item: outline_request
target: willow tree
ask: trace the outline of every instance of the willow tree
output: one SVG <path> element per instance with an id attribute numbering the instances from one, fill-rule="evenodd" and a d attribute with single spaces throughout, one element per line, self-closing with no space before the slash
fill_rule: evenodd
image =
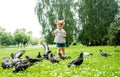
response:
<path id="1" fill-rule="evenodd" d="M 80 4 L 81 8 L 79 10 L 80 13 L 79 14 L 80 19 L 81 17 L 82 27 L 81 33 L 79 38 L 82 43 L 86 45 L 99 45 L 104 44 L 107 42 L 103 40 L 105 36 L 107 33 L 107 27 L 109 27 L 110 23 L 114 21 L 115 16 L 117 12 L 118 5 L 116 1 L 114 0 L 81 0 L 81 6 Z"/>
<path id="2" fill-rule="evenodd" d="M 60 19 L 59 20 L 63 19 L 65 20 L 65 24 L 64 29 L 66 30 L 67 34 L 66 43 L 67 41 L 67 46 L 68 46 L 72 43 L 73 39 L 73 34 L 77 33 L 76 32 L 76 23 L 74 19 L 74 15 L 73 10 L 70 9 L 73 7 L 74 7 L 73 0 L 39 0 L 37 3 L 36 7 L 36 11 L 39 21 L 39 22 L 42 27 L 42 34 L 45 38 L 48 44 L 49 43 L 53 43 L 53 39 L 55 38 L 51 35 L 51 32 L 55 30 L 56 26 L 53 21 L 56 19 Z"/>

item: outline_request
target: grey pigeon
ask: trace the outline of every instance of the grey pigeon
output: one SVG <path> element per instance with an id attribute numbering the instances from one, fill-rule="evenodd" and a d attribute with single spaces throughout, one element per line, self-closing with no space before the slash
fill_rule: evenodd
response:
<path id="1" fill-rule="evenodd" d="M 14 54 L 12 52 L 11 55 L 12 59 L 19 58 L 25 53 L 25 50 L 22 50 Z"/>
<path id="2" fill-rule="evenodd" d="M 44 58 L 48 60 L 49 58 L 49 56 L 48 56 L 51 52 L 51 50 L 50 50 L 48 45 L 45 43 L 41 42 L 40 44 L 44 47 L 45 51 L 43 57 L 44 55 Z"/>
<path id="3" fill-rule="evenodd" d="M 100 49 L 100 55 L 106 57 L 111 56 L 111 54 L 106 53 L 101 50 L 103 49 Z"/>
<path id="4" fill-rule="evenodd" d="M 8 68 L 12 67 L 11 66 L 10 57 L 3 57 L 2 60 L 3 58 L 3 63 L 2 61 L 1 65 L 3 69 Z"/>
<path id="5" fill-rule="evenodd" d="M 18 58 L 16 58 L 12 60 L 11 65 L 14 66 L 19 63 L 23 61 L 22 60 Z"/>
<path id="6" fill-rule="evenodd" d="M 25 52 L 25 50 L 22 50 L 20 51 L 15 54 L 15 58 L 20 58 Z"/>

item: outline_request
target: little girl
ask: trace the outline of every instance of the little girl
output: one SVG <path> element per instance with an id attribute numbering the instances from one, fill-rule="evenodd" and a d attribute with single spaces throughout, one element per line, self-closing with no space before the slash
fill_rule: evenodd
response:
<path id="1" fill-rule="evenodd" d="M 54 20 L 54 22 L 57 26 L 57 30 L 56 28 L 52 34 L 55 35 L 54 42 L 56 43 L 56 47 L 58 47 L 58 51 L 57 53 L 59 56 L 59 54 L 62 50 L 62 55 L 65 56 L 65 51 L 64 47 L 66 46 L 66 42 L 65 38 L 66 36 L 66 32 L 63 28 L 64 24 L 65 24 L 64 20 Z"/>

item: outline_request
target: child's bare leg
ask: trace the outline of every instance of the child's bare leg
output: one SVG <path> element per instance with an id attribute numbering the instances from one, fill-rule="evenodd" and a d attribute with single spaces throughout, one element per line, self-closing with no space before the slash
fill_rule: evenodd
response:
<path id="1" fill-rule="evenodd" d="M 57 53 L 59 56 L 60 50 L 61 52 L 61 47 L 58 47 L 58 51 Z"/>
<path id="2" fill-rule="evenodd" d="M 61 47 L 62 51 L 62 55 L 65 56 L 65 51 L 64 47 Z"/>

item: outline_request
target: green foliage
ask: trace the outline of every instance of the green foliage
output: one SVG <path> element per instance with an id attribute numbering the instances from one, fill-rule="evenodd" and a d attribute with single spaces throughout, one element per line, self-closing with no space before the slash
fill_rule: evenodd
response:
<path id="1" fill-rule="evenodd" d="M 33 40 L 31 42 L 32 45 L 38 45 L 40 42 L 41 41 L 37 38 L 33 38 Z"/>
<path id="2" fill-rule="evenodd" d="M 116 47 L 116 48 L 112 46 L 90 46 L 92 47 L 81 46 L 77 45 L 79 46 L 75 46 L 66 48 L 66 54 L 67 56 L 71 56 L 73 58 L 66 60 L 60 60 L 60 63 L 58 64 L 51 63 L 51 62 L 47 60 L 43 60 L 42 62 L 38 62 L 24 71 L 22 71 L 18 73 L 12 73 L 13 68 L 7 69 L 2 69 L 2 67 L 0 67 L 0 77 L 119 77 L 120 75 L 120 61 L 119 63 L 120 57 L 120 46 Z M 77 68 L 73 66 L 70 68 L 67 67 L 67 64 L 79 56 L 80 51 L 87 51 L 85 52 L 93 53 L 93 56 L 84 56 L 84 61 L 82 65 Z M 37 53 L 40 51 L 42 55 L 44 53 L 44 49 L 42 48 L 25 48 L 25 53 L 22 57 L 22 59 L 25 59 L 25 56 L 28 55 L 33 58 L 36 58 Z M 0 54 L 1 54 L 0 58 L 0 62 L 2 62 L 2 57 L 7 56 L 9 57 L 11 53 L 14 53 L 20 50 L 21 49 L 16 49 L 12 49 L 0 50 Z M 102 49 L 104 52 L 112 54 L 112 56 L 108 57 L 103 57 L 99 55 L 99 49 Z M 52 53 L 56 54 L 56 51 L 57 49 L 53 47 L 50 47 L 50 48 L 52 51 Z"/>
<path id="3" fill-rule="evenodd" d="M 16 42 L 18 45 L 18 47 L 20 43 L 22 45 L 23 44 L 25 48 L 26 43 L 27 45 L 30 40 L 29 36 L 25 31 L 25 29 L 17 29 L 14 33 L 14 38 Z M 22 46 L 21 45 L 21 47 L 22 47 Z"/>
<path id="4" fill-rule="evenodd" d="M 11 34 L 6 32 L 2 32 L 0 36 L 0 43 L 3 47 L 4 46 L 12 45 L 12 41 L 13 41 L 11 37 L 13 36 Z"/>
<path id="5" fill-rule="evenodd" d="M 115 45 L 120 45 L 120 23 L 118 22 L 114 22 L 112 23 L 111 23 L 109 28 L 108 29 L 108 35 L 106 36 L 108 40 L 107 42 L 109 45 L 113 45 L 117 46 Z"/>
<path id="6" fill-rule="evenodd" d="M 14 41 L 13 43 L 13 38 L 11 37 L 13 37 L 10 33 L 6 32 L 4 28 L 0 27 L 0 44 L 2 47 L 10 45 L 13 45 Z"/>
<path id="7" fill-rule="evenodd" d="M 66 30 L 67 34 L 67 39 L 66 37 L 67 41 L 67 46 L 68 46 L 72 43 L 73 39 L 73 33 L 77 32 L 76 31 L 76 26 L 75 26 L 76 24 L 74 19 L 74 15 L 71 9 L 72 6 L 73 8 L 73 0 L 64 0 L 66 1 L 60 0 L 41 0 L 37 3 L 36 8 L 36 10 L 38 18 L 39 18 L 39 23 L 41 24 L 42 28 L 42 31 L 43 29 L 42 33 L 44 36 L 48 44 L 49 43 L 53 44 L 53 42 L 48 42 L 51 41 L 52 41 L 54 37 L 50 34 L 50 33 L 56 29 L 56 25 L 54 24 L 54 20 L 57 19 L 61 20 L 62 19 L 66 20 L 65 21 L 65 24 L 64 29 Z"/>
<path id="8" fill-rule="evenodd" d="M 47 37 L 46 35 L 45 38 L 45 42 L 47 42 L 49 44 L 53 44 L 54 40 L 54 38 L 50 36 L 53 36 L 52 33 L 48 33 Z"/>
<path id="9" fill-rule="evenodd" d="M 114 19 L 116 14 L 117 14 L 117 10 L 118 6 L 117 2 L 114 0 L 96 0 L 98 1 L 94 0 L 82 0 L 80 7 L 82 7 L 79 10 L 79 17 L 81 18 L 82 26 L 82 30 L 80 34 L 79 38 L 82 44 L 87 45 L 102 45 L 107 41 L 103 41 L 103 38 L 106 36 L 107 32 L 107 27 L 109 27 L 110 23 L 113 22 Z"/>
<path id="10" fill-rule="evenodd" d="M 105 36 L 106 37 L 108 30 L 107 32 L 107 27 L 109 27 L 110 23 L 115 19 L 115 15 L 117 14 L 118 7 L 118 3 L 114 0 L 94 0 L 80 0 L 76 1 L 72 0 L 64 0 L 66 1 L 60 0 L 39 0 L 36 6 L 36 10 L 39 21 L 43 29 L 42 35 L 43 34 L 48 44 L 50 39 L 52 41 L 53 39 L 53 35 L 52 37 L 50 33 L 56 28 L 56 27 L 53 21 L 55 20 L 53 19 L 64 19 L 65 21 L 65 25 L 64 27 L 67 33 L 67 39 L 66 37 L 67 42 L 67 46 L 69 46 L 73 41 L 73 39 L 77 39 L 77 38 L 79 34 L 79 40 L 82 44 L 87 45 L 102 45 L 107 44 L 107 41 L 104 40 Z M 50 43 L 54 43 L 52 42 L 50 42 Z M 72 37 L 74 36 L 75 38 Z"/>
<path id="11" fill-rule="evenodd" d="M 76 46 L 77 45 L 77 41 L 75 39 L 71 44 L 71 46 Z"/>
<path id="12" fill-rule="evenodd" d="M 4 48 L 9 46 L 10 45 L 18 45 L 18 48 L 20 44 L 22 48 L 22 45 L 24 45 L 24 47 L 28 45 L 29 44 L 31 44 L 34 45 L 32 44 L 36 45 L 40 42 L 39 39 L 40 38 L 33 38 L 32 36 L 32 32 L 31 31 L 27 32 L 26 31 L 23 27 L 23 29 L 16 29 L 16 32 L 15 30 L 14 35 L 10 33 L 6 32 L 4 28 L 0 27 L 0 47 L 3 48 L 4 46 Z"/>

